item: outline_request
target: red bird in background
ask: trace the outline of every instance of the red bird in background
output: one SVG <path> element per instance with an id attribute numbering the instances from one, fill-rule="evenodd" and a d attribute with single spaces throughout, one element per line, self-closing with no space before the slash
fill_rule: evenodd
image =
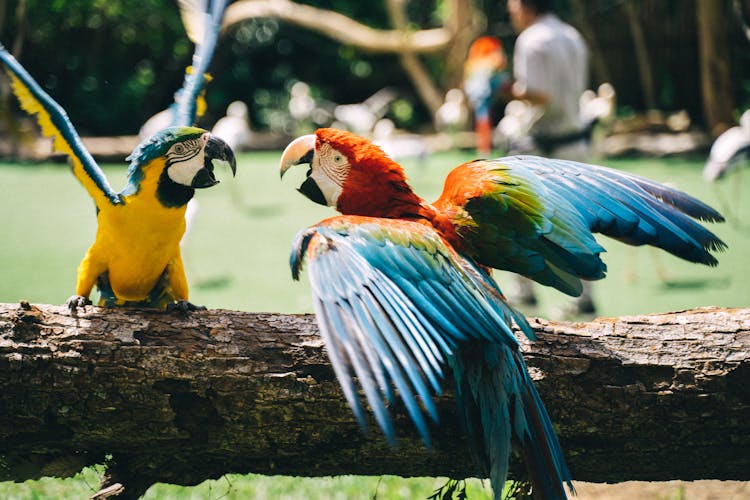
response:
<path id="1" fill-rule="evenodd" d="M 491 36 L 483 36 L 474 41 L 470 47 L 468 56 L 464 66 L 464 89 L 475 116 L 475 128 L 477 139 L 477 150 L 480 155 L 490 155 L 492 147 L 492 126 L 490 111 L 495 94 L 500 87 L 509 77 L 505 69 L 507 65 L 507 59 L 500 40 Z"/>

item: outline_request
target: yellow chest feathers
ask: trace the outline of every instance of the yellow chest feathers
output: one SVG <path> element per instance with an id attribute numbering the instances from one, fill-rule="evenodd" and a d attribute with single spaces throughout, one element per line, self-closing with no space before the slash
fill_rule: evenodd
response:
<path id="1" fill-rule="evenodd" d="M 138 192 L 124 197 L 124 205 L 111 205 L 102 207 L 98 215 L 98 227 L 96 240 L 91 249 L 97 260 L 104 261 L 107 269 L 113 290 L 134 300 L 147 294 L 172 260 L 179 257 L 179 245 L 185 230 L 185 215 L 186 205 L 179 207 L 165 207 L 156 196 L 157 183 L 163 169 L 153 163 L 146 171 Z"/>

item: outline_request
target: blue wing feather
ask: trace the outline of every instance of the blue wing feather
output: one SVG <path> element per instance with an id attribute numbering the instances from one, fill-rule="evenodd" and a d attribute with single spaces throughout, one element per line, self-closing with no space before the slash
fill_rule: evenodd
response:
<path id="1" fill-rule="evenodd" d="M 571 479 L 548 416 L 528 375 L 510 324 L 514 319 L 529 336 L 534 336 L 525 318 L 507 306 L 497 285 L 483 269 L 450 248 L 433 229 L 419 223 L 362 217 L 333 217 L 297 235 L 290 260 L 293 275 L 297 280 L 305 258 L 315 298 L 317 320 L 345 395 L 361 425 L 365 419 L 353 379 L 355 375 L 379 425 L 391 443 L 396 436 L 387 406 L 394 394 L 384 386 L 391 382 L 425 443 L 431 442 L 425 414 L 435 422 L 438 414 L 431 395 L 439 392 L 443 366 L 450 364 L 454 371 L 460 414 L 468 432 L 471 447 L 485 473 L 489 474 L 498 497 L 507 475 L 511 436 L 517 439 L 525 451 L 536 488 L 564 498 L 563 482 Z"/>
<path id="2" fill-rule="evenodd" d="M 220 33 L 225 6 L 228 0 L 212 0 L 206 7 L 206 15 L 202 17 L 206 24 L 201 30 L 202 40 L 196 40 L 196 48 L 193 55 L 191 71 L 186 72 L 184 82 L 176 98 L 173 120 L 170 126 L 189 126 L 194 124 L 197 113 L 197 104 L 198 98 L 206 83 L 206 75 L 214 53 Z"/>
<path id="3" fill-rule="evenodd" d="M 527 168 L 538 175 L 552 188 L 567 186 L 567 194 L 575 194 L 576 208 L 585 208 L 593 204 L 611 211 L 616 215 L 626 213 L 625 225 L 612 224 L 611 220 L 597 218 L 590 221 L 592 230 L 617 238 L 630 238 L 629 242 L 655 245 L 685 259 L 714 266 L 717 260 L 705 250 L 720 250 L 726 246 L 722 241 L 691 218 L 704 221 L 721 222 L 725 219 L 710 206 L 680 191 L 639 176 L 609 168 L 562 160 L 551 160 L 530 156 L 502 158 L 497 161 L 516 167 Z M 645 226 L 643 233 L 631 234 L 632 230 L 626 222 L 634 222 L 630 212 L 639 220 L 646 220 L 652 227 Z"/>
<path id="4" fill-rule="evenodd" d="M 604 277 L 607 268 L 599 256 L 605 250 L 592 236 L 598 232 L 632 245 L 653 245 L 689 261 L 713 266 L 718 262 L 710 252 L 726 249 L 725 243 L 695 220 L 719 222 L 724 218 L 709 206 L 675 189 L 626 172 L 576 162 L 529 156 L 513 156 L 494 160 L 473 162 L 459 167 L 437 203 L 457 212 L 455 226 L 478 261 L 485 265 L 518 273 L 572 295 L 580 294 L 580 278 L 592 280 Z M 473 193 L 462 200 L 463 192 Z"/>
<path id="5" fill-rule="evenodd" d="M 372 351 L 384 364 L 384 372 L 390 379 L 399 381 L 398 388 L 403 399 L 407 388 L 419 395 L 428 414 L 435 420 L 437 414 L 429 392 L 439 393 L 443 365 L 457 343 L 470 338 L 479 338 L 518 347 L 509 325 L 515 315 L 501 299 L 495 285 L 485 285 L 477 281 L 480 276 L 471 263 L 456 254 L 451 254 L 436 232 L 414 223 L 408 229 L 419 229 L 421 238 L 430 238 L 435 254 L 427 256 L 413 245 L 402 245 L 389 238 L 377 223 L 337 226 L 331 220 L 302 232 L 296 238 L 290 261 L 295 279 L 299 277 L 304 255 L 308 257 L 310 278 L 319 308 L 325 312 L 326 331 L 338 338 L 337 345 L 348 346 L 354 345 L 353 339 L 337 332 L 346 327 L 361 331 L 366 337 L 374 339 Z M 365 391 L 368 399 L 375 398 L 370 381 L 384 379 L 379 367 L 367 366 L 344 347 L 333 362 L 339 365 L 339 371 L 353 369 L 360 377 L 360 369 L 368 373 L 363 380 L 368 386 Z M 350 315 L 354 320 L 346 326 L 337 314 Z M 385 238 L 385 244 L 375 243 L 376 239 Z M 413 420 L 420 410 L 410 411 Z M 426 427 L 419 431 L 427 436 Z M 398 371 L 403 370 L 405 378 Z"/>

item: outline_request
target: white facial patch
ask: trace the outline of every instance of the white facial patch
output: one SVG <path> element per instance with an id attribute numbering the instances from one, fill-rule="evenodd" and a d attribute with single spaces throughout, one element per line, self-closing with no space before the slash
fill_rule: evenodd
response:
<path id="1" fill-rule="evenodd" d="M 198 171 L 204 167 L 204 152 L 200 139 L 182 142 L 173 145 L 166 154 L 170 163 L 167 172 L 169 178 L 176 183 L 187 186 L 191 186 L 193 180 Z"/>
<path id="2" fill-rule="evenodd" d="M 338 198 L 343 190 L 342 186 L 335 182 L 323 172 L 320 170 L 314 170 L 310 176 L 315 181 L 325 198 L 328 206 L 336 207 Z"/>
<path id="3" fill-rule="evenodd" d="M 351 168 L 347 157 L 329 144 L 325 143 L 316 152 L 311 168 L 313 173 L 309 177 L 313 178 L 323 194 L 327 202 L 328 206 L 335 207 L 343 189 L 343 185 Z"/>

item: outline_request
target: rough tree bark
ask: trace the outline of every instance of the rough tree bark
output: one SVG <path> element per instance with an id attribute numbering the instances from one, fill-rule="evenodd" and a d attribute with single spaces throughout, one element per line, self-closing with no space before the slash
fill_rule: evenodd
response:
<path id="1" fill-rule="evenodd" d="M 372 474 L 472 476 L 477 472 L 464 448 L 450 392 L 438 400 L 441 422 L 432 451 L 425 450 L 402 408 L 394 408 L 400 447 L 391 450 L 372 423 L 369 435 L 360 431 L 340 393 L 312 316 L 248 313 L 218 310 L 194 313 L 185 318 L 163 312 L 88 308 L 74 317 L 63 306 L 0 304 L 0 480 L 72 475 L 85 465 L 108 461 L 112 484 L 125 485 L 124 497 L 135 497 L 156 480 L 189 485 L 230 472 L 303 475 Z M 524 346 L 528 365 L 557 429 L 574 478 L 589 481 L 692 479 L 750 479 L 750 309 L 704 309 L 645 316 L 598 319 L 589 323 L 531 322 L 540 339 Z"/>

